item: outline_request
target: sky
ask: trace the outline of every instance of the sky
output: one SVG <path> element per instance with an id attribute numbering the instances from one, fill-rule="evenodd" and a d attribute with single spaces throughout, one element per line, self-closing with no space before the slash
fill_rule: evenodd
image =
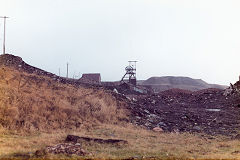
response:
<path id="1" fill-rule="evenodd" d="M 60 69 L 61 76 L 66 76 L 66 64 L 69 63 L 69 76 L 79 78 L 82 73 L 101 73 L 102 81 L 116 81 L 121 79 L 125 72 L 125 68 L 128 64 L 128 60 L 137 60 L 137 79 L 141 80 L 149 78 L 153 76 L 184 76 L 203 80 L 209 83 L 221 84 L 228 85 L 237 81 L 240 74 L 239 68 L 240 52 L 240 0 L 0 0 L 0 16 L 10 16 L 7 20 L 6 39 L 6 52 L 12 54 L 22 57 L 24 61 L 29 64 L 53 73 L 58 74 Z M 3 38 L 3 20 L 0 18 L 0 44 L 2 44 Z"/>

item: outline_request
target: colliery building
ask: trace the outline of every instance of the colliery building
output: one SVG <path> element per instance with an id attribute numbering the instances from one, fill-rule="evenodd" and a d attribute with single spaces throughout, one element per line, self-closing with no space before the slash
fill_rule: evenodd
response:
<path id="1" fill-rule="evenodd" d="M 85 73 L 87 74 L 82 74 L 82 77 L 79 79 L 81 82 L 93 84 L 101 84 L 101 74 L 99 73 Z"/>

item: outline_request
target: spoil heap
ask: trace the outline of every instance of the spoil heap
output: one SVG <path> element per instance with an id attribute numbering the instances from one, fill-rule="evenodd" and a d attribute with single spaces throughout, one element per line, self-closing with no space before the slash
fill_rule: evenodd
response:
<path id="1" fill-rule="evenodd" d="M 233 89 L 234 94 L 225 94 L 227 90 L 215 89 L 209 89 L 193 92 L 185 90 L 175 89 L 168 90 L 157 94 L 139 94 L 129 91 L 125 86 L 111 86 L 105 87 L 90 85 L 84 85 L 80 82 L 73 80 L 60 77 L 27 64 L 19 57 L 7 54 L 0 56 L 0 92 L 0 126 L 11 129 L 37 130 L 70 129 L 79 128 L 82 124 L 101 123 L 112 123 L 116 124 L 121 121 L 127 122 L 130 119 L 132 123 L 152 129 L 158 127 L 165 131 L 174 132 L 201 132 L 213 135 L 219 134 L 226 135 L 235 135 L 240 129 L 240 108 L 240 96 L 238 93 L 240 82 L 235 83 Z M 116 92 L 110 91 L 115 89 Z"/>
<path id="2" fill-rule="evenodd" d="M 237 133 L 240 129 L 240 108 L 239 110 L 240 102 L 240 96 L 224 96 L 224 90 L 216 89 L 207 89 L 195 92 L 177 89 L 172 89 L 167 91 L 161 92 L 159 94 L 134 97 L 132 101 L 131 110 L 134 115 L 132 119 L 133 122 L 141 126 L 144 126 L 151 129 L 155 127 L 161 127 L 164 131 L 177 132 L 201 132 L 213 135 L 219 134 L 226 135 L 233 135 Z"/>

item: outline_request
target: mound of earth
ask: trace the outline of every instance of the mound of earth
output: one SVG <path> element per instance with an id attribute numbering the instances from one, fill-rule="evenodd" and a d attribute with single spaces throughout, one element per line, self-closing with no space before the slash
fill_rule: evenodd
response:
<path id="1" fill-rule="evenodd" d="M 172 89 L 173 88 L 177 88 L 185 90 L 195 91 L 210 88 L 214 88 L 225 89 L 226 87 L 227 86 L 223 86 L 214 84 L 209 84 L 204 81 L 200 79 L 194 79 L 187 77 L 178 77 L 170 76 L 167 76 L 163 77 L 152 77 L 144 81 L 139 81 L 140 85 L 149 86 L 151 86 L 154 91 L 156 92 L 160 92 L 166 90 Z"/>
<path id="2" fill-rule="evenodd" d="M 175 132 L 200 132 L 212 135 L 220 134 L 223 135 L 233 135 L 238 133 L 240 129 L 240 95 L 233 94 L 235 95 L 224 96 L 224 90 L 216 89 L 207 89 L 199 91 L 193 92 L 184 90 L 176 89 L 172 89 L 170 90 L 164 91 L 154 95 L 149 96 L 149 95 L 134 97 L 132 101 L 131 109 L 134 115 L 132 118 L 133 123 L 146 127 L 150 129 L 157 127 L 161 127 L 164 131 Z"/>
<path id="3" fill-rule="evenodd" d="M 73 80 L 60 77 L 53 74 L 34 67 L 27 64 L 19 57 L 7 54 L 0 56 L 0 127 L 13 130 L 36 131 L 49 131 L 59 129 L 77 129 L 84 125 L 89 125 L 99 123 L 117 123 L 121 121 L 127 121 L 127 111 L 124 103 L 116 99 L 111 92 L 100 87 L 88 86 Z"/>

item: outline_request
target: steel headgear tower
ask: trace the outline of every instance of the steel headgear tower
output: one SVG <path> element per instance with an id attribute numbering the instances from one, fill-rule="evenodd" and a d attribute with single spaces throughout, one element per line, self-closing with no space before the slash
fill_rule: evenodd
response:
<path id="1" fill-rule="evenodd" d="M 121 82 L 124 83 L 128 83 L 136 86 L 137 83 L 136 78 L 136 62 L 138 61 L 129 61 L 128 60 L 129 64 L 125 69 L 126 72 L 124 76 L 122 77 Z"/>

